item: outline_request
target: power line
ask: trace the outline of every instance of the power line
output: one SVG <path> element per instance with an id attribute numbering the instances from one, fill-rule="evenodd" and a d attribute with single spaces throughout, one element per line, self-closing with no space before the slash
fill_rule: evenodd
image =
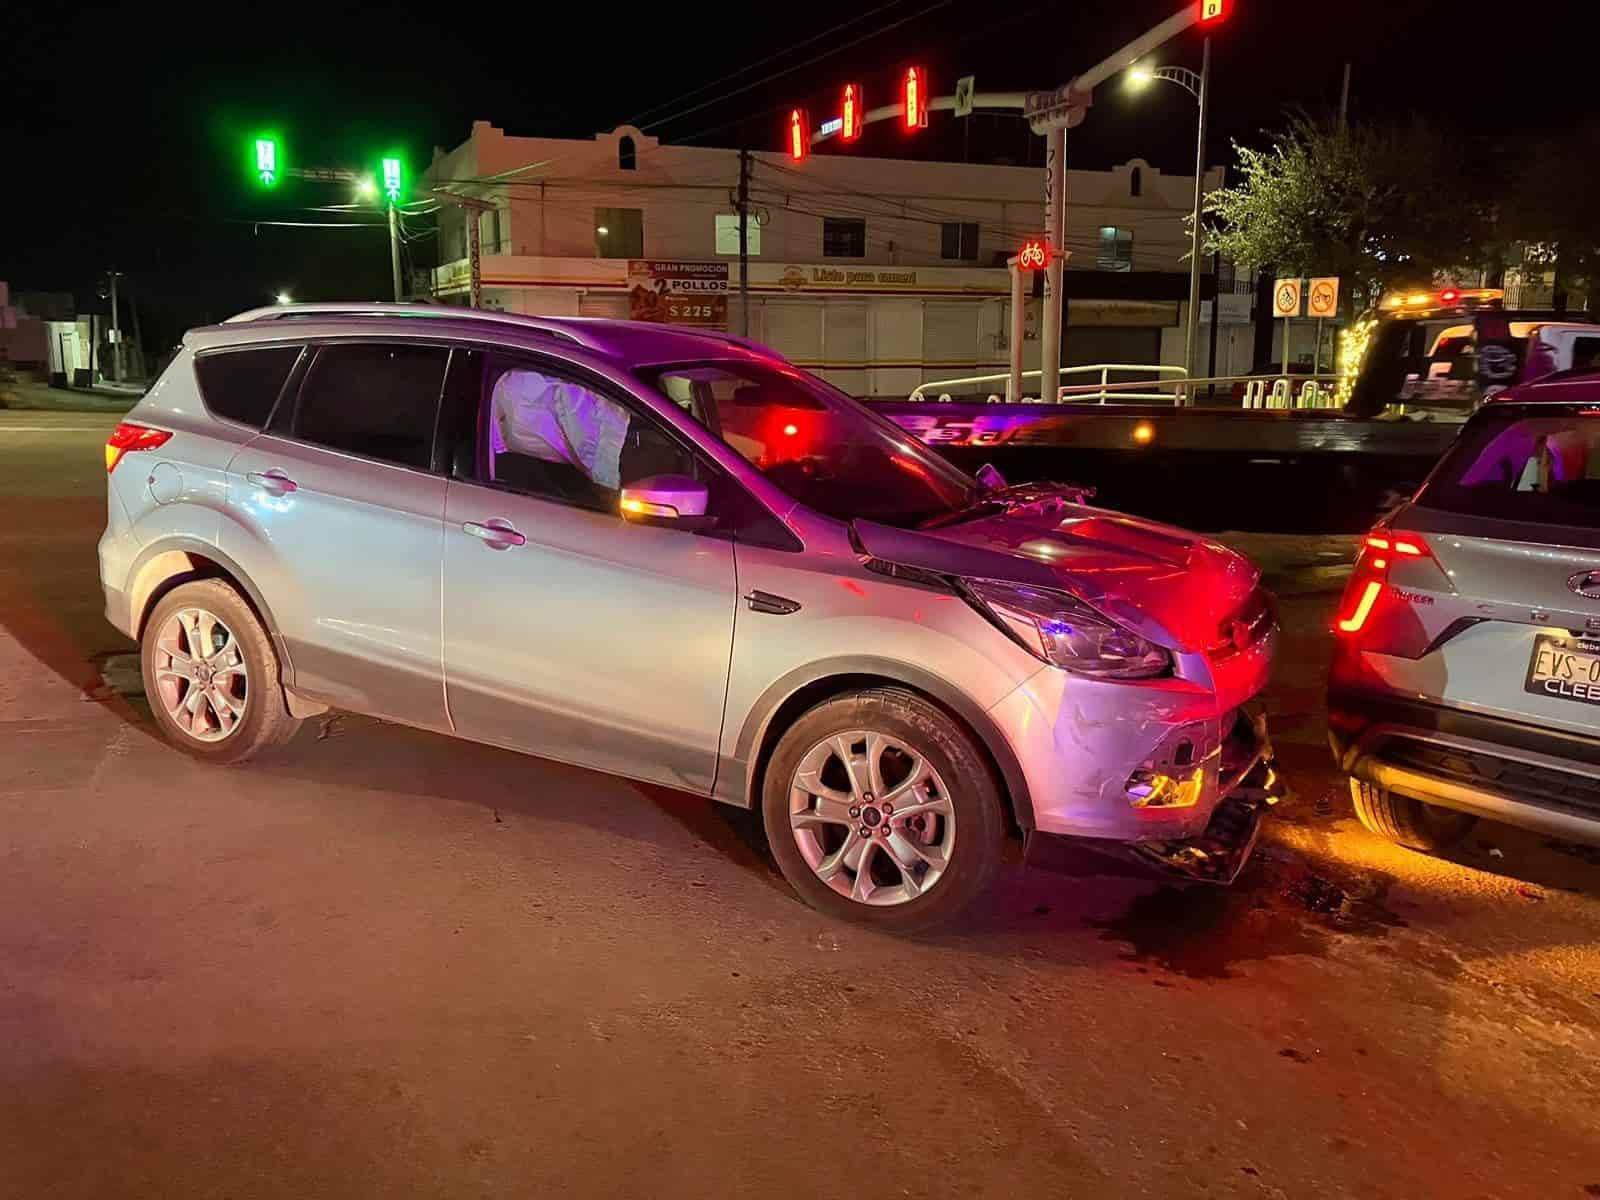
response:
<path id="1" fill-rule="evenodd" d="M 899 4 L 903 0 L 889 0 L 875 8 L 850 18 L 801 42 L 790 45 L 707 84 L 700 86 L 668 101 L 655 105 L 623 123 L 637 127 L 641 121 L 666 108 L 692 98 L 722 84 L 746 75 L 762 66 L 813 44 Z"/>
<path id="2" fill-rule="evenodd" d="M 924 8 L 784 69 L 668 116 L 651 122 L 645 129 L 656 129 L 711 106 L 728 100 L 791 74 L 931 13 L 954 2 L 954 0 L 933 0 Z M 736 118 L 715 128 L 721 128 L 744 118 Z"/>

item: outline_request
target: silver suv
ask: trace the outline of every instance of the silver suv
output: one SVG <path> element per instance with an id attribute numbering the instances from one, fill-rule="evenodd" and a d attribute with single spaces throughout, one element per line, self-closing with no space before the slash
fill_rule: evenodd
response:
<path id="1" fill-rule="evenodd" d="M 512 317 L 447 308 L 309 305 L 258 310 L 198 331 L 108 443 L 109 519 L 99 552 L 109 620 L 141 643 L 145 686 L 160 730 L 179 748 L 215 762 L 238 762 L 289 738 L 298 720 L 330 706 L 760 808 L 778 866 L 804 899 L 823 911 L 895 929 L 925 928 L 960 911 L 995 874 L 1008 829 L 1091 838 L 1197 877 L 1230 880 L 1248 851 L 1272 783 L 1263 721 L 1246 708 L 1267 682 L 1277 638 L 1273 605 L 1247 559 L 1191 534 L 1083 506 L 1071 489 L 972 480 L 893 425 L 763 348 L 725 335 L 622 322 Z"/>
<path id="2" fill-rule="evenodd" d="M 1600 373 L 1568 372 L 1506 392 L 1476 413 L 1416 497 L 1368 536 L 1338 616 L 1329 695 L 1331 737 L 1339 765 L 1350 774 L 1355 811 L 1367 828 L 1413 849 L 1437 851 L 1464 837 L 1480 815 L 1575 840 L 1600 843 L 1600 424 Z"/>

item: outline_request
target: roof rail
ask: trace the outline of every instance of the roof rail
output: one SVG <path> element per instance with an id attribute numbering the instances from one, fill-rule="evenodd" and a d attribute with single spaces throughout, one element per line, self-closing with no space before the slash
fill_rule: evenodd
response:
<path id="1" fill-rule="evenodd" d="M 323 302 L 264 306 L 227 317 L 224 324 L 279 320 L 350 317 L 415 317 L 500 324 L 543 333 L 597 349 L 567 324 L 547 321 L 539 318 L 446 305 L 415 304 L 380 302 Z"/>

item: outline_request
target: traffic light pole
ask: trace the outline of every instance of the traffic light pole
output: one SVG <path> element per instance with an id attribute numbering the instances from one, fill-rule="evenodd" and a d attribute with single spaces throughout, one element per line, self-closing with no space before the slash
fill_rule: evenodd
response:
<path id="1" fill-rule="evenodd" d="M 1058 402 L 1062 356 L 1064 269 L 1059 249 L 1064 243 L 1066 197 L 1065 144 L 1065 126 L 1055 126 L 1046 131 L 1046 180 L 1045 235 L 1051 247 L 1057 249 L 1046 269 L 1043 319 L 1040 332 L 1041 364 L 1040 400 L 1049 403 Z"/>
<path id="2" fill-rule="evenodd" d="M 1191 238 L 1191 255 L 1185 366 L 1190 378 L 1199 378 L 1199 321 L 1202 233 L 1202 215 L 1211 57 L 1211 38 L 1204 38 L 1198 98 L 1199 111 Z M 1218 301 L 1213 299 L 1212 327 L 1216 325 Z M 1186 404 L 1195 404 L 1195 397 L 1186 389 Z"/>
<path id="3" fill-rule="evenodd" d="M 1023 395 L 1023 367 L 1021 351 L 1025 338 L 1026 329 L 1024 275 L 1017 256 L 1012 256 L 1008 261 L 1011 289 L 1010 368 L 1006 397 L 1008 403 L 1020 403 Z"/>
<path id="4" fill-rule="evenodd" d="M 399 302 L 402 298 L 400 246 L 398 229 L 397 206 L 391 202 L 388 206 L 388 225 L 389 229 L 394 302 Z"/>

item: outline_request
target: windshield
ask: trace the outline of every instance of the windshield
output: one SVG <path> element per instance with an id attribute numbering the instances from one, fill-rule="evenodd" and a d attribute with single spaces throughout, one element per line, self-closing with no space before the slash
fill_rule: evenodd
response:
<path id="1" fill-rule="evenodd" d="M 659 368 L 644 375 L 650 384 L 724 442 L 790 496 L 814 510 L 843 521 L 861 518 L 901 527 L 913 527 L 970 506 L 981 490 L 975 481 L 940 458 L 912 436 L 815 377 L 785 365 L 755 361 L 716 361 Z"/>
<path id="2" fill-rule="evenodd" d="M 1420 506 L 1488 518 L 1594 528 L 1600 525 L 1600 414 L 1592 409 L 1507 407 L 1487 407 L 1471 423 L 1416 499 Z"/>

